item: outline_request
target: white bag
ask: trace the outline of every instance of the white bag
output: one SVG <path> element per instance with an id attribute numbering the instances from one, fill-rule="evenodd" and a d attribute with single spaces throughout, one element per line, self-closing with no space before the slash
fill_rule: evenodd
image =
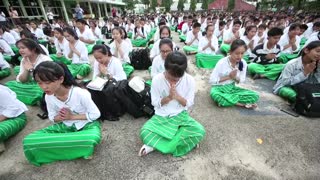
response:
<path id="1" fill-rule="evenodd" d="M 138 76 L 136 76 L 132 78 L 129 82 L 129 87 L 130 87 L 135 91 L 138 93 L 142 92 L 145 88 L 145 83 L 144 79 Z"/>

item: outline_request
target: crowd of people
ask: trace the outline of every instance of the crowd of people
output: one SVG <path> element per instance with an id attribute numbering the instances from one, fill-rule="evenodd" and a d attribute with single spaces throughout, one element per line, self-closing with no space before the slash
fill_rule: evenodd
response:
<path id="1" fill-rule="evenodd" d="M 3 82 L 0 86 L 0 144 L 17 133 L 27 124 L 28 117 L 24 114 L 28 109 L 26 105 L 38 105 L 41 100 L 45 101 L 49 119 L 54 125 L 32 132 L 23 139 L 24 154 L 29 162 L 37 166 L 59 160 L 69 160 L 79 158 L 90 158 L 94 151 L 94 147 L 101 142 L 101 125 L 98 120 L 102 112 L 94 102 L 89 91 L 79 84 L 84 80 L 99 78 L 121 81 L 130 79 L 135 68 L 131 65 L 130 53 L 138 47 L 150 48 L 149 58 L 153 61 L 150 69 L 151 99 L 155 113 L 141 128 L 140 135 L 143 145 L 138 153 L 142 157 L 155 150 L 178 157 L 186 154 L 198 146 L 205 135 L 205 128 L 188 114 L 188 109 L 194 104 L 196 83 L 193 77 L 187 72 L 188 64 L 187 55 L 195 54 L 195 62 L 198 68 L 213 69 L 207 86 L 211 86 L 210 96 L 217 105 L 222 107 L 237 106 L 250 109 L 256 109 L 259 98 L 259 92 L 237 86 L 240 83 L 244 83 L 249 75 L 255 80 L 265 78 L 276 81 L 272 92 L 294 103 L 297 94 L 293 86 L 301 82 L 320 83 L 320 69 L 318 68 L 320 59 L 320 15 L 309 13 L 287 15 L 283 13 L 240 12 L 230 13 L 176 13 L 135 15 L 107 17 L 102 20 L 94 19 L 84 19 L 79 15 L 69 23 L 61 19 L 51 19 L 50 23 L 45 20 L 33 20 L 13 25 L 8 23 L 0 27 L 0 78 L 9 77 L 13 71 L 16 76 L 15 80 Z M 171 36 L 174 32 L 179 33 L 180 40 L 185 43 L 181 52 Z M 90 63 L 89 56 L 93 56 L 94 62 Z M 87 77 L 91 73 L 93 77 Z"/>

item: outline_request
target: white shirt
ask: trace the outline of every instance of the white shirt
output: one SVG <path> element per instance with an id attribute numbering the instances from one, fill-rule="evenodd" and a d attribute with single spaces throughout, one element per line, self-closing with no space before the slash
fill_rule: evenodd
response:
<path id="1" fill-rule="evenodd" d="M 42 29 L 38 28 L 35 29 L 37 30 L 35 30 L 31 28 L 31 32 L 34 34 L 35 34 L 36 37 L 39 38 L 45 39 L 46 37 L 46 35 L 44 34 Z"/>
<path id="2" fill-rule="evenodd" d="M 101 29 L 98 27 L 96 27 L 94 31 L 94 34 L 93 34 L 95 38 L 95 40 L 98 40 L 104 38 L 102 36 Z"/>
<path id="3" fill-rule="evenodd" d="M 209 47 L 204 50 L 203 49 L 204 47 L 208 45 L 209 41 L 207 37 L 205 36 L 201 37 L 199 41 L 198 51 L 199 53 L 212 54 L 212 55 L 216 54 L 216 52 L 219 48 L 219 46 L 217 38 L 213 35 L 212 34 L 211 41 L 211 46 L 215 49 L 213 50 Z"/>
<path id="4" fill-rule="evenodd" d="M 135 36 L 138 32 L 144 36 L 144 38 L 147 38 L 147 34 L 145 28 L 143 33 L 142 31 L 142 28 L 136 28 L 136 31 L 134 28 L 133 36 L 131 37 L 135 38 Z M 136 39 L 143 39 L 143 37 L 139 36 L 137 36 Z"/>
<path id="5" fill-rule="evenodd" d="M 228 76 L 233 69 L 231 66 L 231 64 L 229 61 L 229 56 L 226 57 L 218 61 L 215 68 L 214 68 L 210 77 L 209 83 L 212 85 L 223 85 L 230 84 L 234 82 L 234 80 L 228 80 L 223 82 L 219 82 L 222 77 Z M 242 59 L 243 66 L 243 70 L 242 71 L 238 70 L 236 77 L 240 80 L 240 84 L 241 83 L 245 82 L 247 67 L 247 63 Z M 238 64 L 237 67 L 238 69 Z"/>
<path id="6" fill-rule="evenodd" d="M 161 74 L 156 75 L 153 79 L 151 87 L 151 92 L 152 106 L 153 104 L 155 110 L 155 114 L 161 116 L 167 116 L 171 117 L 176 115 L 180 113 L 185 110 L 186 110 L 194 104 L 195 88 L 195 82 L 194 78 L 190 75 L 186 73 L 180 79 L 177 83 L 176 85 L 176 89 L 177 93 L 185 99 L 186 99 L 187 103 L 185 107 L 180 104 L 177 100 L 172 100 L 167 104 L 161 106 L 161 100 L 169 95 L 170 90 L 170 86 L 169 82 L 165 79 L 164 73 L 159 73 Z"/>
<path id="7" fill-rule="evenodd" d="M 54 42 L 57 54 L 60 53 L 61 53 L 66 57 L 69 55 L 65 53 L 68 51 L 69 46 L 69 42 L 63 37 L 63 40 L 61 44 L 60 41 L 56 38 L 55 37 Z"/>
<path id="8" fill-rule="evenodd" d="M 87 28 L 86 27 L 84 31 L 82 34 L 78 28 L 76 31 L 79 38 L 82 37 L 86 40 L 91 40 L 95 41 L 95 36 L 93 34 L 91 29 Z M 86 45 L 89 43 L 85 43 Z"/>
<path id="9" fill-rule="evenodd" d="M 223 35 L 223 41 L 228 41 L 234 38 L 235 38 L 235 36 L 232 30 L 232 29 L 225 31 Z"/>
<path id="10" fill-rule="evenodd" d="M 147 35 L 151 32 L 151 26 L 149 24 L 145 24 L 144 27 L 144 31 L 145 31 Z"/>
<path id="11" fill-rule="evenodd" d="M 1 37 L 3 39 L 10 45 L 15 45 L 16 41 L 13 35 L 5 31 Z"/>
<path id="12" fill-rule="evenodd" d="M 205 23 L 204 21 L 201 25 L 201 28 L 200 28 L 202 32 L 204 32 L 207 26 L 206 20 Z"/>
<path id="13" fill-rule="evenodd" d="M 81 53 L 79 57 L 76 53 L 73 53 L 72 58 L 72 64 L 80 64 L 89 63 L 88 51 L 85 45 L 86 44 L 79 40 L 77 40 L 77 42 L 75 44 L 75 48 Z M 69 44 L 68 45 L 66 51 L 66 52 L 68 55 L 70 51 Z"/>
<path id="14" fill-rule="evenodd" d="M 154 40 L 154 42 L 158 41 L 160 38 L 160 30 L 161 29 L 157 28 L 156 32 L 155 32 L 153 40 Z"/>
<path id="15" fill-rule="evenodd" d="M 187 22 L 185 22 L 182 26 L 181 31 L 182 29 L 182 33 L 186 35 L 189 31 L 192 31 L 192 26 L 189 27 Z"/>
<path id="16" fill-rule="evenodd" d="M 186 39 L 185 43 L 186 41 L 186 43 L 190 43 L 195 37 L 193 33 L 193 31 L 189 31 L 187 34 Z M 202 35 L 202 33 L 200 32 L 198 32 L 198 39 L 194 40 L 192 44 L 189 46 L 198 46 L 199 44 L 199 40 L 201 39 Z"/>
<path id="17" fill-rule="evenodd" d="M 6 20 L 6 14 L 5 16 L 4 12 L 1 11 L 0 16 L 0 22 L 5 22 Z"/>
<path id="18" fill-rule="evenodd" d="M 125 28 L 127 33 L 129 32 L 133 32 L 135 27 L 135 25 L 131 23 L 130 26 L 128 23 Z"/>
<path id="19" fill-rule="evenodd" d="M 13 56 L 15 55 L 9 44 L 4 40 L 2 39 L 0 39 L 0 48 L 4 51 L 3 53 L 4 55 Z"/>
<path id="20" fill-rule="evenodd" d="M 251 40 L 249 39 L 248 38 L 245 34 L 244 36 L 241 36 L 240 39 L 244 41 L 248 47 L 246 52 L 246 56 L 247 55 L 251 56 L 252 54 L 252 50 L 258 45 L 259 39 L 258 40 L 257 36 L 254 36 Z M 249 44 L 252 39 L 253 41 L 253 49 L 251 50 L 248 45 L 249 45 Z"/>
<path id="21" fill-rule="evenodd" d="M 159 39 L 159 40 L 155 42 L 150 52 L 150 58 L 152 59 L 158 55 L 160 54 L 160 47 L 159 47 L 161 39 Z M 177 48 L 176 47 L 176 44 L 172 41 L 173 45 L 173 49 Z"/>
<path id="22" fill-rule="evenodd" d="M 48 61 L 52 61 L 50 57 L 46 55 L 42 54 L 39 54 L 35 62 L 34 67 L 35 68 L 42 62 Z M 29 58 L 24 58 L 21 60 L 20 67 L 20 71 L 16 78 L 16 81 L 20 82 L 19 79 L 19 78 L 25 71 L 29 71 L 26 69 L 25 69 L 23 65 L 24 61 L 29 61 Z"/>
<path id="23" fill-rule="evenodd" d="M 73 120 L 63 121 L 64 124 L 69 127 L 73 125 L 77 128 L 77 130 L 81 129 L 82 128 L 88 123 L 93 121 L 99 118 L 100 116 L 100 111 L 92 100 L 91 98 L 91 94 L 86 90 L 79 87 L 75 87 L 73 85 L 69 91 L 68 99 L 67 100 L 63 102 L 58 99 L 53 95 L 46 95 L 45 98 L 47 105 L 49 119 L 54 122 L 54 117 L 58 115 L 60 110 L 63 108 L 68 108 L 71 110 L 72 114 L 85 114 L 87 119 L 88 120 Z"/>
<path id="24" fill-rule="evenodd" d="M 4 58 L 1 52 L 0 55 L 0 70 L 7 69 L 5 68 L 10 68 L 10 66 L 8 62 L 4 60 Z"/>
<path id="25" fill-rule="evenodd" d="M 316 33 L 312 33 L 308 40 L 306 42 L 304 46 L 303 47 L 303 48 L 307 46 L 310 42 L 320 40 L 318 37 L 318 32 L 314 32 Z"/>
<path id="26" fill-rule="evenodd" d="M 166 70 L 165 69 L 164 65 L 165 61 L 161 56 L 162 55 L 158 55 L 153 59 L 151 69 L 151 76 L 152 78 L 157 75 L 157 74 L 162 73 Z"/>
<path id="27" fill-rule="evenodd" d="M 110 45 L 110 50 L 113 56 L 114 56 L 121 60 L 122 64 L 126 63 L 130 63 L 129 52 L 130 51 L 128 51 L 130 47 L 128 43 L 126 41 L 122 40 L 122 43 L 121 41 L 120 47 L 123 53 L 123 57 L 120 57 L 120 53 L 119 55 L 116 51 L 116 45 L 114 40 Z"/>
<path id="28" fill-rule="evenodd" d="M 11 90 L 7 87 L 2 85 L 0 85 L 0 100 L 1 98 L 0 105 L 0 115 L 2 115 L 8 118 L 13 118 L 17 117 L 23 113 L 28 110 L 25 104 L 20 101 L 16 98 L 16 93 Z"/>
<path id="29" fill-rule="evenodd" d="M 14 39 L 17 41 L 21 39 L 20 35 L 14 30 L 10 30 L 10 34 L 13 35 Z"/>
<path id="30" fill-rule="evenodd" d="M 285 46 L 289 44 L 290 38 L 289 40 L 289 35 L 287 34 L 283 34 L 280 39 L 278 43 L 282 48 L 283 50 L 282 49 L 282 53 L 292 54 L 297 51 L 299 50 L 300 46 L 300 42 L 301 40 L 299 36 L 296 36 L 296 40 L 295 45 L 296 45 L 297 49 L 293 51 L 292 48 L 293 47 L 286 48 L 288 49 L 283 49 L 284 45 Z"/>
<path id="31" fill-rule="evenodd" d="M 107 66 L 107 72 L 112 75 L 112 76 L 115 80 L 119 81 L 127 79 L 126 75 L 123 69 L 121 61 L 117 58 L 115 57 L 111 57 L 109 64 Z M 95 61 L 94 63 L 93 74 L 93 79 L 97 77 L 100 73 L 99 66 L 99 62 Z"/>
<path id="32" fill-rule="evenodd" d="M 128 38 L 125 39 L 125 40 L 127 43 L 129 47 L 128 48 L 129 53 L 132 52 L 133 48 L 133 46 L 131 40 Z"/>
<path id="33" fill-rule="evenodd" d="M 219 28 L 217 28 L 214 30 L 214 35 L 218 38 L 219 37 L 219 39 L 223 39 L 223 36 L 220 35 L 222 34 L 223 31 L 224 31 L 224 29 L 221 30 L 220 32 Z M 220 37 L 219 36 L 220 36 Z"/>

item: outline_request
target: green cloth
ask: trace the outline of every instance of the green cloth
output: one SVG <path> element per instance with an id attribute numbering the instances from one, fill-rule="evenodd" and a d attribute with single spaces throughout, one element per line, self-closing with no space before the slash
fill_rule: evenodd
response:
<path id="1" fill-rule="evenodd" d="M 180 36 L 179 34 L 179 38 L 181 42 L 185 42 L 186 40 L 186 35 L 181 34 Z"/>
<path id="2" fill-rule="evenodd" d="M 247 63 L 248 64 L 252 63 L 250 62 L 250 58 L 249 55 L 244 55 L 242 59 L 244 59 Z"/>
<path id="3" fill-rule="evenodd" d="M 8 81 L 8 82 L 4 84 L 9 88 L 16 93 L 18 99 L 27 105 L 36 105 L 38 101 L 42 99 L 43 93 L 43 91 L 38 85 L 35 81 L 28 82 L 26 83 L 22 83 L 15 81 Z"/>
<path id="4" fill-rule="evenodd" d="M 231 46 L 232 45 L 226 44 L 222 44 L 220 48 L 221 52 L 225 55 L 227 55 L 229 53 Z"/>
<path id="5" fill-rule="evenodd" d="M 176 27 L 177 26 L 170 26 L 170 30 L 173 31 L 175 31 Z"/>
<path id="6" fill-rule="evenodd" d="M 19 53 L 19 50 L 17 46 L 16 45 L 12 45 L 10 46 L 14 53 L 17 54 Z"/>
<path id="7" fill-rule="evenodd" d="M 147 80 L 146 83 L 148 85 L 151 87 L 152 83 L 152 80 Z"/>
<path id="8" fill-rule="evenodd" d="M 300 55 L 296 54 L 287 54 L 281 53 L 279 57 L 277 58 L 278 62 L 285 64 L 291 60 L 296 58 Z"/>
<path id="9" fill-rule="evenodd" d="M 6 62 L 11 63 L 12 59 L 12 56 L 7 55 L 3 55 L 5 61 L 8 61 Z"/>
<path id="10" fill-rule="evenodd" d="M 253 75 L 257 74 L 262 75 L 271 80 L 276 80 L 278 78 L 285 66 L 285 64 L 272 64 L 264 65 L 256 63 L 250 63 L 248 66 L 248 70 L 251 75 Z"/>
<path id="11" fill-rule="evenodd" d="M 125 63 L 121 66 L 123 66 L 123 69 L 126 74 L 127 78 L 133 73 L 134 69 L 134 67 L 129 64 Z"/>
<path id="12" fill-rule="evenodd" d="M 148 48 L 151 49 L 153 48 L 154 44 L 150 44 Z"/>
<path id="13" fill-rule="evenodd" d="M 95 44 L 90 44 L 86 45 L 86 46 L 88 53 L 88 54 L 92 54 L 92 50 Z"/>
<path id="14" fill-rule="evenodd" d="M 197 53 L 198 51 L 198 47 L 196 46 L 184 46 L 183 49 L 186 54 Z"/>
<path id="15" fill-rule="evenodd" d="M 14 70 L 14 75 L 18 75 L 20 71 L 20 66 L 16 66 L 12 69 Z"/>
<path id="16" fill-rule="evenodd" d="M 132 32 L 128 32 L 127 35 L 129 39 L 133 39 L 132 38 L 133 33 Z"/>
<path id="17" fill-rule="evenodd" d="M 50 54 L 50 58 L 55 62 L 61 62 L 67 65 L 71 64 L 72 62 L 72 61 L 68 59 L 64 56 L 62 56 L 58 57 L 57 54 Z"/>
<path id="18" fill-rule="evenodd" d="M 295 102 L 296 100 L 296 95 L 297 95 L 296 91 L 291 88 L 292 87 L 285 87 L 287 86 L 280 88 L 279 92 L 278 93 L 279 96 L 285 99 L 290 101 L 291 102 Z"/>
<path id="19" fill-rule="evenodd" d="M 67 126 L 61 122 L 55 124 L 43 129 L 35 131 L 25 137 L 23 141 L 24 154 L 29 162 L 37 166 L 48 163 L 61 160 L 71 160 L 79 158 L 88 158 L 93 155 L 94 151 L 94 147 L 101 142 L 101 124 L 97 121 L 93 121 L 93 122 L 86 124 L 81 130 L 77 130 L 74 125 L 70 127 Z"/>
<path id="20" fill-rule="evenodd" d="M 219 46 L 222 44 L 223 40 L 221 39 L 219 39 L 218 42 Z"/>
<path id="21" fill-rule="evenodd" d="M 305 44 L 307 40 L 305 37 L 303 37 L 300 42 L 300 45 L 302 48 Z"/>
<path id="22" fill-rule="evenodd" d="M 144 144 L 152 147 L 165 154 L 171 154 L 176 157 L 182 156 L 186 154 L 192 150 L 204 137 L 205 133 L 204 127 L 199 123 L 189 116 L 189 115 L 185 110 L 179 114 L 175 116 L 171 117 L 164 117 L 157 115 L 155 115 L 149 120 L 145 123 L 140 132 L 140 137 Z"/>
<path id="23" fill-rule="evenodd" d="M 91 68 L 90 64 L 69 64 L 71 65 L 67 65 L 67 66 L 70 71 L 72 75 L 72 76 L 76 78 L 78 74 L 79 75 L 83 77 L 85 77 L 90 74 L 91 70 Z"/>
<path id="24" fill-rule="evenodd" d="M 96 45 L 101 45 L 105 43 L 104 40 L 100 39 L 99 38 L 96 42 Z"/>
<path id="25" fill-rule="evenodd" d="M 136 40 L 131 40 L 133 47 L 146 47 L 148 40 L 146 39 L 134 39 Z"/>
<path id="26" fill-rule="evenodd" d="M 209 54 L 199 53 L 195 55 L 196 59 L 196 64 L 198 68 L 200 68 L 213 69 L 216 65 L 218 61 L 224 57 L 223 55 L 215 55 Z"/>
<path id="27" fill-rule="evenodd" d="M 19 116 L 14 118 L 10 118 L 0 122 L 0 143 L 6 140 L 10 137 L 16 134 L 25 126 L 26 122 L 26 117 L 24 113 L 23 113 Z"/>
<path id="28" fill-rule="evenodd" d="M 181 30 L 177 30 L 178 34 L 181 35 L 182 31 Z"/>
<path id="29" fill-rule="evenodd" d="M 237 103 L 246 104 L 252 104 L 257 102 L 259 98 L 259 96 L 256 92 L 238 87 L 233 83 L 225 85 L 217 85 L 212 87 L 211 90 L 210 95 L 213 100 L 220 106 L 224 107 L 228 107 L 236 105 Z"/>
<path id="30" fill-rule="evenodd" d="M 41 39 L 37 41 L 39 42 L 39 43 L 45 46 L 48 44 L 48 41 L 44 39 Z"/>
<path id="31" fill-rule="evenodd" d="M 10 68 L 4 68 L 6 69 L 1 69 L 0 72 L 0 79 L 2 79 L 11 75 L 11 72 Z"/>

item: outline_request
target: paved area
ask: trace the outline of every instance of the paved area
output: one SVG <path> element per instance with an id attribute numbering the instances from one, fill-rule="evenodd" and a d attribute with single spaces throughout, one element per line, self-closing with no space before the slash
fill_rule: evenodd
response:
<path id="1" fill-rule="evenodd" d="M 195 68 L 195 56 L 189 56 L 189 67 L 188 72 L 195 77 L 197 84 L 197 89 L 194 107 L 191 110 L 191 116 L 203 124 L 207 132 L 205 138 L 200 144 L 200 148 L 194 150 L 184 157 L 178 158 L 154 152 L 142 158 L 137 155 L 142 144 L 139 137 L 139 130 L 147 120 L 146 118 L 134 119 L 128 115 L 123 116 L 118 122 L 103 121 L 102 142 L 96 148 L 93 159 L 89 160 L 80 159 L 71 161 L 63 161 L 37 167 L 28 163 L 23 155 L 22 141 L 25 136 L 35 130 L 48 126 L 51 123 L 47 120 L 41 120 L 35 115 L 40 112 L 39 107 L 29 107 L 27 114 L 28 122 L 25 128 L 15 136 L 5 142 L 6 151 L 0 155 L 1 168 L 0 169 L 0 180 L 57 179 L 61 180 L 78 179 L 93 180 L 100 179 L 187 179 L 193 180 L 198 179 L 204 180 L 210 179 L 320 179 L 320 119 L 310 119 L 303 117 L 294 117 L 281 112 L 280 108 L 287 108 L 286 102 L 271 93 L 274 82 L 267 80 L 253 80 L 248 78 L 244 87 L 258 91 L 261 95 L 257 110 L 251 110 L 236 108 L 218 108 L 209 97 L 210 88 L 208 81 L 211 71 Z M 149 78 L 147 71 L 140 71 L 133 74 Z M 0 82 L 2 83 L 15 78 L 12 76 Z M 175 33 L 173 41 L 178 42 L 178 38 Z M 258 142 L 257 138 L 263 140 Z"/>

